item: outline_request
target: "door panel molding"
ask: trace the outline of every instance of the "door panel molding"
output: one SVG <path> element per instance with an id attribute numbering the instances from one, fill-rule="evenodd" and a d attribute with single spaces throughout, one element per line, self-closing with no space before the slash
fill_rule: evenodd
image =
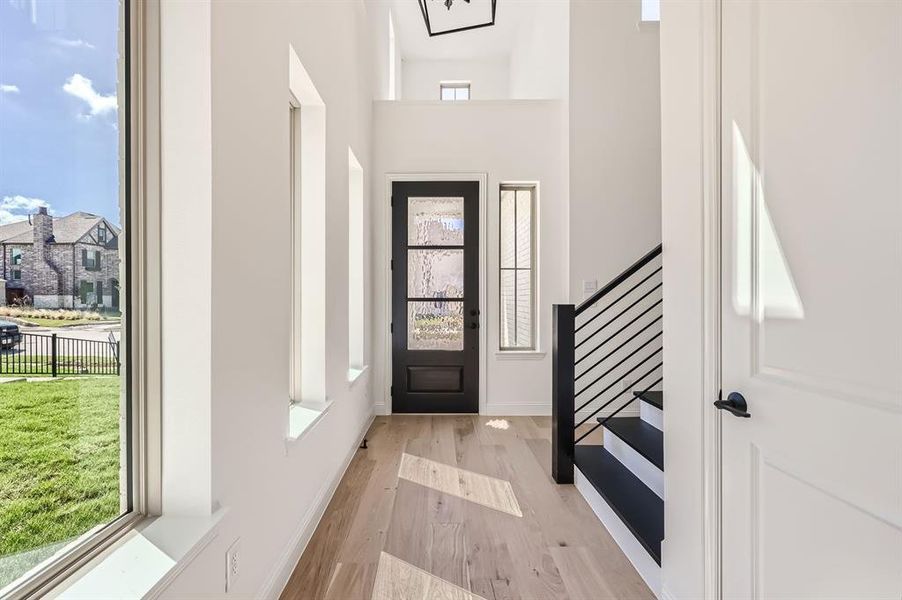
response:
<path id="1" fill-rule="evenodd" d="M 392 336 L 388 327 L 392 321 L 392 285 L 391 262 L 393 233 L 391 204 L 392 186 L 393 182 L 428 181 L 477 181 L 479 185 L 479 274 L 479 308 L 481 316 L 481 322 L 479 330 L 479 414 L 485 414 L 487 379 L 487 331 L 497 317 L 489 308 L 487 302 L 487 195 L 488 175 L 484 172 L 394 172 L 385 174 L 384 179 L 382 199 L 383 204 L 383 236 L 377 256 L 384 256 L 382 271 L 385 283 L 383 321 L 384 326 L 374 339 L 383 349 L 383 382 L 382 397 L 384 405 L 384 414 L 392 414 L 392 403 L 391 392 L 393 363 L 392 352 Z"/>

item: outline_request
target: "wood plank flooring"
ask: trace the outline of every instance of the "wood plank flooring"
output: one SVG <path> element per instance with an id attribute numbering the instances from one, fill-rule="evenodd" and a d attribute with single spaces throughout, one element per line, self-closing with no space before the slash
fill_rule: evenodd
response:
<path id="1" fill-rule="evenodd" d="M 549 417 L 409 416 L 378 417 L 368 434 L 369 449 L 358 451 L 284 591 L 285 600 L 391 600 L 445 598 L 466 600 L 652 599 L 653 595 L 573 486 L 557 486 L 550 477 L 551 425 Z"/>

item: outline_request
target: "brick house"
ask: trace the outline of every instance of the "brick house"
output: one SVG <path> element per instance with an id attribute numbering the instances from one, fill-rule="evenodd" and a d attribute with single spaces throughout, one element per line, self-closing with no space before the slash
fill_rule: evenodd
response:
<path id="1" fill-rule="evenodd" d="M 6 283 L 5 302 L 12 303 L 24 297 L 34 306 L 42 308 L 98 308 L 118 310 L 120 267 L 119 240 L 120 230 L 103 217 L 85 212 L 76 212 L 64 217 L 51 217 L 45 208 L 40 208 L 38 213 L 23 221 L 0 226 L 0 248 L 2 252 L 2 277 Z"/>

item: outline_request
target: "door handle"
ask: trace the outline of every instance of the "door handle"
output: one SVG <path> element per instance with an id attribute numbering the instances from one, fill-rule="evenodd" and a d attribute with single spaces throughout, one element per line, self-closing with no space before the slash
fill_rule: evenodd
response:
<path id="1" fill-rule="evenodd" d="M 727 400 L 720 399 L 714 402 L 714 406 L 720 410 L 726 410 L 735 416 L 742 418 L 750 418 L 751 414 L 747 412 L 747 404 L 745 399 L 741 393 L 737 392 L 731 392 L 728 396 Z"/>
<path id="2" fill-rule="evenodd" d="M 477 329 L 479 328 L 479 324 L 476 322 L 471 322 L 470 325 L 470 329 Z"/>

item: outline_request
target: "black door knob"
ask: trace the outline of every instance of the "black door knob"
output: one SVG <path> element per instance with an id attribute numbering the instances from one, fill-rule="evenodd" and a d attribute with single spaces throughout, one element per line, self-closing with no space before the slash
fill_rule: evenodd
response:
<path id="1" fill-rule="evenodd" d="M 733 392 L 728 395 L 727 401 L 720 399 L 714 402 L 714 406 L 721 410 L 726 410 L 735 416 L 742 418 L 748 418 L 751 416 L 747 409 L 747 404 L 745 399 L 741 393 L 737 392 Z"/>

